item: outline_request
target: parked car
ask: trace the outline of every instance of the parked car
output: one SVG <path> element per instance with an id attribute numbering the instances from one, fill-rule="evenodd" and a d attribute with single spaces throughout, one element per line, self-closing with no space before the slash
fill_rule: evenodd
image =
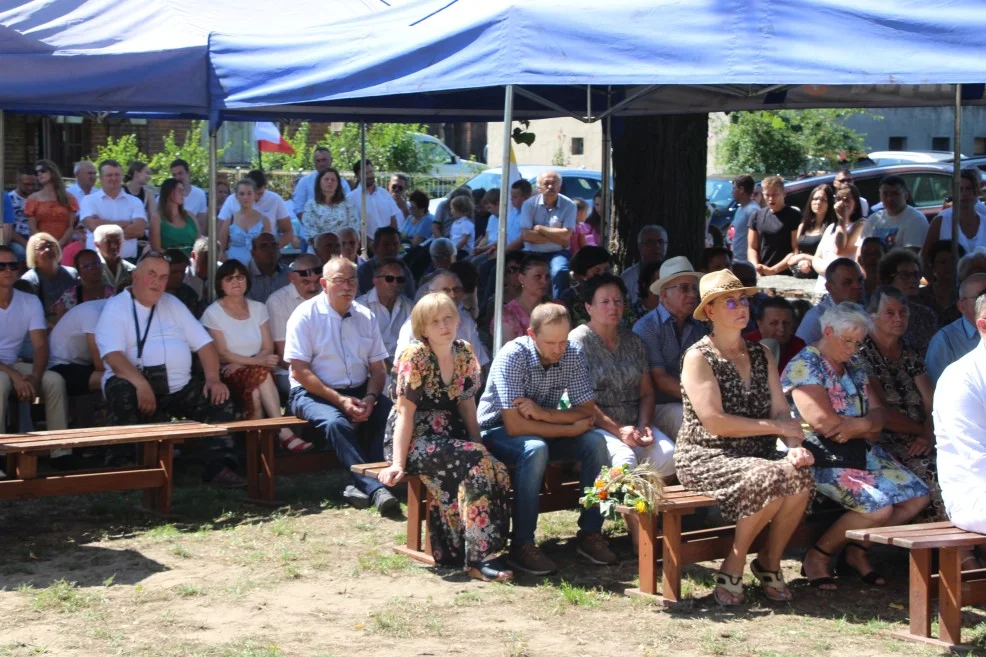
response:
<path id="1" fill-rule="evenodd" d="M 418 149 L 424 157 L 433 163 L 432 173 L 438 176 L 460 178 L 472 176 L 487 168 L 483 164 L 464 159 L 457 155 L 445 144 L 434 136 L 421 133 L 414 133 L 414 138 Z"/>
<path id="2" fill-rule="evenodd" d="M 873 163 L 867 166 L 887 166 L 897 164 L 920 163 L 953 163 L 954 153 L 950 151 L 930 151 L 876 151 L 868 154 L 868 159 Z"/>
<path id="3" fill-rule="evenodd" d="M 737 206 L 732 194 L 732 182 L 734 176 L 722 174 L 714 174 L 707 177 L 706 182 L 706 198 L 712 212 L 709 224 L 710 228 L 714 227 L 724 233 L 730 225 Z"/>
<path id="4" fill-rule="evenodd" d="M 562 176 L 562 194 L 574 200 L 580 198 L 585 200 L 591 205 L 594 197 L 602 188 L 602 176 L 600 171 L 556 167 L 549 165 L 517 165 L 520 175 L 536 187 L 537 176 L 544 171 L 555 171 Z M 473 190 L 481 188 L 487 190 L 500 187 L 502 167 L 494 167 L 486 170 L 464 183 Z M 436 212 L 438 205 L 443 199 L 439 197 L 431 200 L 429 207 L 429 212 Z"/>

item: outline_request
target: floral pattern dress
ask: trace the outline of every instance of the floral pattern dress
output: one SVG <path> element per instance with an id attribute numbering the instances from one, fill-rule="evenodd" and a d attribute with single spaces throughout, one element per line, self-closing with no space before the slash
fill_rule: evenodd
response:
<path id="1" fill-rule="evenodd" d="M 731 522 L 753 515 L 776 499 L 792 496 L 815 487 L 810 468 L 795 469 L 777 448 L 777 436 L 723 437 L 709 433 L 698 418 L 686 391 L 682 386 L 683 423 L 677 438 L 674 457 L 677 474 L 682 485 L 689 490 L 712 497 L 718 501 L 723 518 Z M 771 417 L 771 398 L 769 386 L 769 363 L 763 346 L 747 341 L 751 364 L 749 388 L 741 378 L 733 364 L 719 353 L 706 336 L 689 348 L 698 350 L 709 364 L 719 385 L 724 413 L 748 418 L 763 419 Z"/>
<path id="2" fill-rule="evenodd" d="M 924 358 L 931 340 L 940 327 L 937 313 L 927 306 L 916 303 L 909 303 L 909 315 L 907 331 L 904 336 L 905 341 L 911 346 L 920 358 Z"/>
<path id="3" fill-rule="evenodd" d="M 895 361 L 885 358 L 871 337 L 867 335 L 860 350 L 860 356 L 869 376 L 879 380 L 886 404 L 911 420 L 923 424 L 926 420 L 926 411 L 914 379 L 927 373 L 924 362 L 907 343 L 903 341 L 901 357 Z M 921 478 L 930 490 L 931 502 L 921 515 L 927 521 L 945 521 L 947 517 L 938 483 L 936 453 L 933 446 L 929 454 L 922 456 L 910 456 L 907 449 L 917 436 L 884 430 L 880 445 L 908 469 Z"/>
<path id="4" fill-rule="evenodd" d="M 310 240 L 321 234 L 331 232 L 337 234 L 345 228 L 352 228 L 359 233 L 360 227 L 359 214 L 354 206 L 346 200 L 333 205 L 329 205 L 325 203 L 316 203 L 313 199 L 308 201 L 303 210 L 301 222 Z"/>
<path id="5" fill-rule="evenodd" d="M 508 499 L 510 480 L 506 467 L 491 456 L 482 443 L 469 440 L 464 420 L 457 410 L 457 403 L 474 397 L 480 384 L 480 366 L 470 345 L 460 339 L 453 343 L 454 365 L 453 378 L 449 384 L 444 384 L 436 356 L 424 342 L 414 340 L 404 349 L 394 366 L 391 392 L 395 403 L 387 422 L 384 440 L 385 458 L 392 461 L 394 434 L 399 396 L 416 404 L 411 438 L 405 471 L 420 477 L 430 493 L 429 532 L 433 556 L 437 565 L 477 567 L 484 561 L 504 549 L 510 516 Z"/>
<path id="6" fill-rule="evenodd" d="M 918 476 L 908 470 L 891 456 L 880 444 L 869 445 L 865 470 L 846 468 L 813 468 L 817 488 L 819 492 L 851 511 L 866 513 L 928 494 L 928 489 Z M 781 383 L 795 414 L 799 415 L 790 394 L 797 388 L 812 385 L 822 386 L 827 391 L 834 411 L 844 417 L 860 417 L 866 414 L 868 407 L 866 402 L 869 396 L 868 375 L 858 356 L 846 363 L 841 376 L 815 346 L 808 346 L 792 359 L 784 370 Z"/>

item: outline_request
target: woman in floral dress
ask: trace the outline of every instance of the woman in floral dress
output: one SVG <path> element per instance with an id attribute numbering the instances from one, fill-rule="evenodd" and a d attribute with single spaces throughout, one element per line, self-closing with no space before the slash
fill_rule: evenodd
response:
<path id="1" fill-rule="evenodd" d="M 433 556 L 437 565 L 463 567 L 471 577 L 487 581 L 508 581 L 514 577 L 498 556 L 505 546 L 509 520 L 508 497 L 510 482 L 506 467 L 491 456 L 482 443 L 476 413 L 475 395 L 480 384 L 480 366 L 470 345 L 455 338 L 460 313 L 449 296 L 441 292 L 425 295 L 414 307 L 411 317 L 414 339 L 401 353 L 394 367 L 392 394 L 394 402 L 385 433 L 385 455 L 393 464 L 379 474 L 379 480 L 388 487 L 397 483 L 405 473 L 419 476 L 429 490 L 429 532 Z"/>
<path id="2" fill-rule="evenodd" d="M 358 231 L 360 225 L 358 211 L 347 199 L 344 193 L 339 172 L 333 167 L 319 173 L 314 184 L 314 198 L 308 201 L 302 210 L 301 222 L 310 240 L 314 241 L 317 236 L 326 233 L 334 233 L 341 236 L 340 232 L 347 227 Z"/>
<path id="3" fill-rule="evenodd" d="M 863 440 L 865 445 L 865 469 L 841 467 L 824 467 L 816 460 L 814 474 L 818 491 L 847 509 L 806 554 L 802 572 L 813 586 L 832 591 L 837 587 L 829 572 L 829 558 L 845 544 L 839 557 L 837 575 L 857 573 L 870 586 L 885 586 L 886 581 L 869 562 L 864 545 L 852 542 L 846 544 L 846 531 L 907 524 L 929 503 L 929 491 L 921 479 L 898 463 L 878 442 L 887 417 L 878 397 L 871 395 L 866 370 L 855 356 L 872 324 L 871 319 L 859 305 L 845 302 L 828 309 L 821 317 L 822 338 L 815 344 L 805 348 L 789 362 L 782 377 L 783 390 L 790 398 L 794 412 L 816 432 L 840 445 Z"/>

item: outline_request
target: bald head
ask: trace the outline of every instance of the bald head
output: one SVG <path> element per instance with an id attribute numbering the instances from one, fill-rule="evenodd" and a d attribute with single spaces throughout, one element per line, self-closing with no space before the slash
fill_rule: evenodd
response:
<path id="1" fill-rule="evenodd" d="M 980 273 L 970 275 L 964 280 L 960 286 L 959 295 L 957 306 L 964 318 L 975 326 L 977 316 L 981 317 L 982 315 L 978 313 L 977 305 L 977 298 L 981 296 L 986 290 L 986 274 Z"/>

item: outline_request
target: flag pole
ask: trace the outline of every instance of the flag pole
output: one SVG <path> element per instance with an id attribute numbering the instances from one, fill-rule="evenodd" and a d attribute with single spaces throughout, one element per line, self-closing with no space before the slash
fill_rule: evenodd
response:
<path id="1" fill-rule="evenodd" d="M 502 345 L 503 337 L 502 317 L 503 313 L 503 292 L 505 272 L 505 258 L 508 214 L 510 194 L 511 132 L 513 109 L 513 85 L 506 85 L 505 96 L 503 127 L 503 144 L 498 231 L 498 239 L 496 253 L 495 300 L 493 353 L 494 357 Z"/>

